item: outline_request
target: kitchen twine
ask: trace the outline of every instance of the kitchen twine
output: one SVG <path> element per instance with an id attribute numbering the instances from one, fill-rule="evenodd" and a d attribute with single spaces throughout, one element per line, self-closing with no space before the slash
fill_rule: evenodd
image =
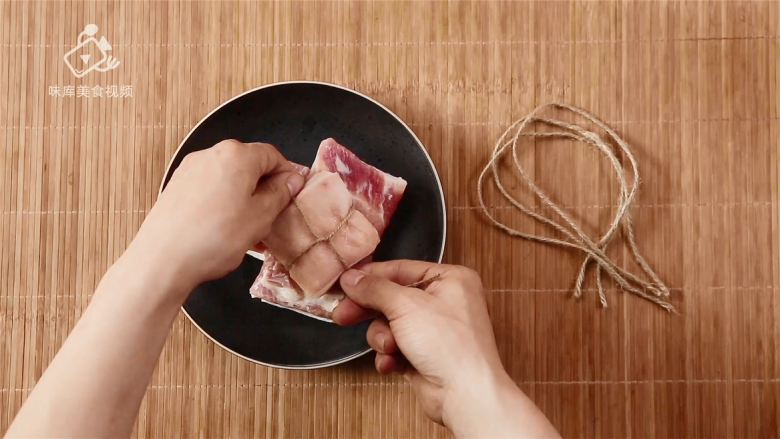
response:
<path id="1" fill-rule="evenodd" d="M 347 264 L 343 257 L 336 248 L 331 239 L 349 220 L 353 213 L 355 212 L 354 205 L 351 206 L 348 212 L 334 230 L 324 237 L 318 237 L 308 219 L 301 209 L 297 201 L 297 197 L 292 200 L 292 202 L 301 214 L 305 224 L 312 235 L 317 239 L 314 241 L 295 257 L 289 265 L 288 270 L 292 268 L 297 261 L 319 243 L 326 242 L 331 248 L 337 256 L 345 270 L 351 268 L 351 265 Z"/>
<path id="2" fill-rule="evenodd" d="M 292 203 L 301 214 L 304 223 L 312 235 L 317 239 L 306 247 L 306 249 L 299 253 L 290 263 L 288 270 L 304 255 L 316 245 L 322 242 L 326 242 L 331 247 L 346 271 L 353 267 L 347 263 L 333 244 L 332 238 L 344 226 L 355 211 L 355 205 L 350 206 L 347 213 L 335 229 L 326 236 L 322 237 L 317 236 L 311 224 L 298 203 L 297 197 L 292 199 Z M 423 290 L 442 276 L 438 274 L 429 278 L 420 280 L 414 283 L 404 286 L 408 288 L 418 288 Z"/>
<path id="3" fill-rule="evenodd" d="M 333 237 L 349 220 L 355 211 L 354 204 L 350 207 L 348 212 L 334 230 L 324 237 L 318 237 L 308 219 L 301 209 L 297 201 L 297 197 L 292 200 L 292 202 L 301 214 L 308 229 L 313 236 L 317 239 L 308 246 L 293 259 L 289 266 L 288 271 L 304 255 L 310 251 L 313 247 L 322 242 L 326 242 L 332 249 L 338 258 L 345 270 L 351 269 L 352 265 L 347 264 L 344 258 L 338 251 L 332 242 Z M 430 278 L 424 279 L 405 286 L 411 288 L 417 288 L 424 289 L 433 282 L 439 279 L 440 275 L 438 274 Z"/>
<path id="4" fill-rule="evenodd" d="M 602 283 L 602 270 L 606 272 L 622 289 L 654 303 L 671 312 L 676 312 L 675 308 L 663 298 L 669 298 L 670 291 L 650 267 L 640 254 L 635 241 L 633 226 L 630 214 L 630 205 L 636 195 L 640 179 L 636 162 L 627 145 L 612 129 L 588 112 L 563 103 L 549 103 L 537 107 L 527 116 L 513 123 L 496 142 L 492 157 L 479 176 L 477 188 L 480 207 L 492 224 L 510 235 L 534 241 L 577 249 L 587 254 L 575 281 L 574 298 L 580 298 L 585 275 L 591 262 L 596 262 L 596 276 L 599 298 L 602 306 L 607 307 L 607 302 Z M 534 183 L 521 165 L 517 155 L 518 143 L 521 136 L 546 138 L 557 137 L 569 138 L 594 146 L 606 155 L 616 172 L 620 189 L 615 217 L 606 233 L 596 242 L 590 239 L 577 224 Z M 511 204 L 522 212 L 562 233 L 566 239 L 560 239 L 523 233 L 497 220 L 489 211 L 484 201 L 483 183 L 491 169 L 494 182 L 502 194 Z M 563 219 L 564 225 L 531 210 L 509 194 L 501 182 L 498 173 L 498 165 L 501 157 L 510 149 L 516 167 L 530 188 L 541 201 Z M 583 117 L 603 129 L 624 153 L 631 165 L 633 180 L 630 188 L 625 178 L 624 170 L 612 149 L 598 134 L 573 124 L 550 118 L 540 117 L 536 114 L 546 107 L 553 107 L 570 111 Z M 605 255 L 606 249 L 618 228 L 626 235 L 633 258 L 652 281 L 645 281 L 621 268 Z M 525 130 L 528 124 L 543 123 L 563 130 L 558 132 L 530 132 Z"/>

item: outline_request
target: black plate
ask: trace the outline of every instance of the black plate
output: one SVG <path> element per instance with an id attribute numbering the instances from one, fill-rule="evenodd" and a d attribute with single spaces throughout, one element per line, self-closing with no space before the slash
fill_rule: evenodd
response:
<path id="1" fill-rule="evenodd" d="M 188 153 L 208 148 L 222 140 L 231 138 L 246 142 L 259 141 L 274 144 L 289 160 L 307 165 L 312 163 L 321 140 L 332 137 L 355 152 L 364 161 L 408 182 L 407 190 L 375 254 L 375 260 L 414 259 L 439 262 L 443 254 L 446 226 L 443 192 L 434 166 L 422 145 L 408 127 L 386 108 L 359 93 L 334 85 L 310 82 L 290 82 L 269 85 L 249 91 L 226 102 L 203 119 L 185 138 L 169 165 L 161 189 L 165 187 L 171 175 Z M 314 368 L 336 365 L 369 352 L 365 338 L 368 322 L 348 328 L 316 320 L 288 310 L 269 305 L 251 297 L 248 292 L 263 263 L 248 254 L 238 269 L 223 278 L 200 285 L 191 294 L 183 306 L 184 312 L 199 329 L 218 344 L 234 354 L 265 365 L 287 368 Z"/>

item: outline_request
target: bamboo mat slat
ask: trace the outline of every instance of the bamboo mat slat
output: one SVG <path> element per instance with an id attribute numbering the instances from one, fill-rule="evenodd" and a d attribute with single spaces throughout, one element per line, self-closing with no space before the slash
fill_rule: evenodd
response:
<path id="1" fill-rule="evenodd" d="M 0 5 L 0 376 L 0 432 L 6 428 L 86 307 L 99 278 L 129 243 L 154 202 L 166 164 L 185 135 L 208 112 L 237 93 L 275 81 L 302 79 L 339 83 L 369 95 L 396 112 L 421 137 L 439 170 L 447 199 L 449 222 L 446 262 L 470 266 L 482 274 L 500 353 L 509 373 L 567 437 L 775 437 L 780 435 L 780 157 L 780 7 L 777 2 L 376 2 L 2 1 Z M 671 288 L 682 317 L 672 316 L 607 284 L 608 309 L 600 308 L 591 274 L 581 301 L 570 297 L 581 255 L 510 238 L 487 224 L 476 206 L 475 180 L 503 129 L 537 105 L 557 99 L 581 107 L 606 121 L 631 144 L 644 179 L 633 212 L 640 250 Z M 371 358 L 317 371 L 285 371 L 256 366 L 220 350 L 180 315 L 174 326 L 141 408 L 134 435 L 141 437 L 446 437 L 448 432 L 424 418 L 404 380 L 374 374 Z M 539 141 L 524 147 L 520 159 L 540 186 L 569 210 L 593 237 L 609 223 L 617 196 L 609 165 L 594 152 L 567 141 Z M 75 79 L 61 60 L 88 22 L 97 24 L 122 64 L 116 69 Z M 131 85 L 132 98 L 51 97 L 49 87 Z M 547 231 L 508 207 L 493 189 L 485 195 L 492 212 L 515 226 L 537 234 Z M 610 254 L 619 264 L 634 268 L 626 249 L 615 245 Z M 519 198 L 538 205 L 520 186 L 511 184 Z"/>

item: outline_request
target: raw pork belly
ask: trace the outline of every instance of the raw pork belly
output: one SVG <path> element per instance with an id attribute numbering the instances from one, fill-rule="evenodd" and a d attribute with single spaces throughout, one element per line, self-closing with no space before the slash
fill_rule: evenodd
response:
<path id="1" fill-rule="evenodd" d="M 337 280 L 347 268 L 369 260 L 400 201 L 406 186 L 404 179 L 391 176 L 363 162 L 351 152 L 331 138 L 321 142 L 312 170 L 295 164 L 296 171 L 306 178 L 306 183 L 294 202 L 283 211 L 274 223 L 270 235 L 256 250 L 263 252 L 265 262 L 259 275 L 250 289 L 250 294 L 267 302 L 327 320 L 332 316 L 332 312 L 345 295 L 338 289 Z"/>
<path id="2" fill-rule="evenodd" d="M 323 141 L 320 146 L 312 168 L 313 173 L 328 171 L 338 173 L 352 195 L 355 209 L 363 214 L 371 223 L 381 236 L 395 211 L 407 185 L 403 179 L 391 176 L 363 162 L 354 154 L 331 138 Z"/>

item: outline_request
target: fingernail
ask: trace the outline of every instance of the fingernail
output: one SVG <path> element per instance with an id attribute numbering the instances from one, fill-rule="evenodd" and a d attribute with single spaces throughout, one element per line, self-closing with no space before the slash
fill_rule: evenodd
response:
<path id="1" fill-rule="evenodd" d="M 290 192 L 291 196 L 295 197 L 302 188 L 304 184 L 304 179 L 301 175 L 297 173 L 293 173 L 287 180 L 287 185 Z"/>
<path id="2" fill-rule="evenodd" d="M 386 353 L 386 347 L 385 345 L 386 341 L 386 337 L 384 333 L 378 333 L 375 338 L 375 343 L 377 344 L 375 345 L 379 347 L 379 352 L 382 353 Z"/>
<path id="3" fill-rule="evenodd" d="M 345 285 L 350 286 L 354 286 L 358 284 L 365 276 L 365 274 L 357 270 L 352 269 L 345 272 L 342 276 L 342 281 Z"/>

